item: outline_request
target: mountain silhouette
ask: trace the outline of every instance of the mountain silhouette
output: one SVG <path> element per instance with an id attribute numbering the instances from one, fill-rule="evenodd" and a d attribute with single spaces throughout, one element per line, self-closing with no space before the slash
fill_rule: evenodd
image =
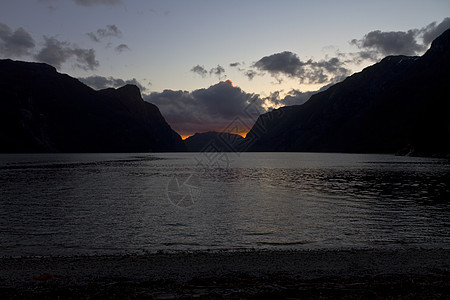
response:
<path id="1" fill-rule="evenodd" d="M 143 101 L 139 89 L 133 85 L 127 85 L 118 89 L 112 88 L 96 91 L 70 76 L 58 73 L 55 68 L 46 64 L 7 60 L 0 60 L 0 152 L 6 153 L 27 152 L 124 152 L 179 151 L 185 150 L 185 146 L 180 136 L 170 128 L 156 106 Z"/>
<path id="2" fill-rule="evenodd" d="M 294 151 L 327 152 L 380 153 L 395 153 L 417 155 L 449 155 L 450 148 L 450 28 L 434 41 L 428 51 L 422 57 L 388 56 L 381 61 L 313 96 L 303 105 L 284 107 L 267 113 L 260 116 L 246 138 L 249 151 Z"/>

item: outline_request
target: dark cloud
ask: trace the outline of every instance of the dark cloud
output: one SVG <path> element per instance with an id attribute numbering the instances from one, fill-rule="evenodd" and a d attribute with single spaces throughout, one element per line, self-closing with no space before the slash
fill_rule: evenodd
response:
<path id="1" fill-rule="evenodd" d="M 260 100 L 257 95 L 244 92 L 239 87 L 233 86 L 232 82 L 228 80 L 220 82 L 206 89 L 199 89 L 191 92 L 181 91 L 166 90 L 160 93 L 155 92 L 143 97 L 147 101 L 157 105 L 168 122 L 176 131 L 182 135 L 189 135 L 197 132 L 214 131 L 224 131 L 228 126 L 234 122 L 242 127 L 242 131 L 248 131 L 253 124 L 259 114 L 265 111 Z M 247 109 L 250 102 L 253 106 L 251 112 Z M 235 118 L 239 119 L 238 123 Z"/>
<path id="2" fill-rule="evenodd" d="M 236 63 L 230 63 L 229 66 L 232 67 L 238 67 L 242 64 L 238 62 L 234 62 Z"/>
<path id="3" fill-rule="evenodd" d="M 94 49 L 83 49 L 73 45 L 67 42 L 60 41 L 53 37 L 45 37 L 44 35 L 45 45 L 34 57 L 38 60 L 50 64 L 56 67 L 56 68 L 60 68 L 62 64 L 73 58 L 75 59 L 74 67 L 80 68 L 84 70 L 93 70 L 100 65 L 96 58 Z"/>
<path id="4" fill-rule="evenodd" d="M 407 31 L 392 31 L 386 32 L 378 30 L 370 32 L 360 39 L 354 39 L 350 41 L 350 44 L 355 45 L 363 51 L 353 54 L 354 58 L 354 62 L 359 63 L 365 60 L 369 60 L 376 61 L 387 55 L 421 55 L 429 46 L 431 42 L 449 28 L 450 28 L 450 18 L 445 18 L 442 22 L 438 24 L 434 22 L 420 29 L 411 29 Z"/>
<path id="5" fill-rule="evenodd" d="M 106 28 L 101 28 L 96 31 L 96 33 L 91 32 L 86 34 L 93 40 L 93 41 L 98 42 L 105 38 L 112 37 L 120 38 L 122 37 L 122 33 L 118 28 L 116 25 L 107 25 Z"/>
<path id="6" fill-rule="evenodd" d="M 350 43 L 359 47 L 357 48 L 364 49 L 374 50 L 383 55 L 415 55 L 422 52 L 427 48 L 423 45 L 418 43 L 417 38 L 420 30 L 414 29 L 406 32 L 400 31 L 383 32 L 379 30 L 370 32 L 361 39 L 353 39 Z"/>
<path id="7" fill-rule="evenodd" d="M 301 82 L 313 83 L 317 83 L 321 84 L 326 83 L 335 83 L 341 81 L 350 75 L 351 71 L 345 67 L 345 61 L 343 61 L 337 57 L 333 57 L 333 58 L 316 61 L 309 60 L 305 63 L 305 67 L 303 68 L 303 72 L 300 76 Z"/>
<path id="8" fill-rule="evenodd" d="M 191 69 L 190 71 L 199 75 L 202 77 L 205 77 L 208 73 L 208 72 L 203 66 L 197 65 L 192 68 Z"/>
<path id="9" fill-rule="evenodd" d="M 226 73 L 225 72 L 225 70 L 222 66 L 218 65 L 217 66 L 217 67 L 211 69 L 209 72 L 210 75 L 216 75 L 220 81 L 222 78 L 222 74 Z M 224 75 L 224 78 L 226 78 L 226 75 Z"/>
<path id="10" fill-rule="evenodd" d="M 263 57 L 254 64 L 253 67 L 261 71 L 269 72 L 278 82 L 282 82 L 282 79 L 278 76 L 283 75 L 293 78 L 298 78 L 300 83 L 319 84 L 334 82 L 338 82 L 350 74 L 350 70 L 345 67 L 345 61 L 341 61 L 338 57 L 318 61 L 314 61 L 311 59 L 307 61 L 301 61 L 297 55 L 288 51 L 282 52 Z M 253 71 L 247 71 L 246 75 L 251 80 L 257 73 Z"/>
<path id="11" fill-rule="evenodd" d="M 445 31 L 450 28 L 450 18 L 448 17 L 436 26 L 436 22 L 434 22 L 425 27 L 421 29 L 421 32 L 424 44 L 429 45 L 433 40 L 439 36 Z"/>
<path id="12" fill-rule="evenodd" d="M 111 88 L 116 88 L 121 87 L 127 84 L 132 84 L 137 86 L 140 88 L 141 92 L 146 92 L 147 88 L 141 84 L 138 80 L 134 78 L 129 80 L 125 80 L 118 78 L 110 77 L 106 77 L 96 75 L 82 78 L 77 78 L 81 81 L 87 85 L 97 90 L 108 88 L 113 87 Z"/>
<path id="13" fill-rule="evenodd" d="M 258 73 L 256 71 L 252 70 L 248 70 L 244 72 L 244 75 L 250 80 L 252 80 Z"/>
<path id="14" fill-rule="evenodd" d="M 318 91 L 310 92 L 302 92 L 298 90 L 292 90 L 283 97 L 280 96 L 282 91 L 273 92 L 269 97 L 262 98 L 258 95 L 248 93 L 233 85 L 232 81 L 228 80 L 222 81 L 205 89 L 199 89 L 191 92 L 178 90 L 179 91 L 167 90 L 160 92 L 154 92 L 148 95 L 144 95 L 144 100 L 157 105 L 172 128 L 182 135 L 191 135 L 197 132 L 214 131 L 223 132 L 234 126 L 239 128 L 240 132 L 247 132 L 253 125 L 257 118 L 260 114 L 279 107 L 289 105 L 299 105 L 304 103 L 313 95 L 328 88 L 330 85 L 325 86 Z"/>
<path id="15" fill-rule="evenodd" d="M 190 71 L 194 73 L 199 75 L 204 78 L 209 73 L 210 76 L 214 75 L 218 77 L 219 81 L 227 77 L 226 76 L 225 74 L 224 76 L 225 70 L 222 66 L 218 65 L 216 66 L 218 67 L 211 68 L 208 73 L 205 67 L 200 65 L 195 65 L 197 66 L 192 67 Z"/>
<path id="16" fill-rule="evenodd" d="M 26 30 L 21 27 L 14 31 L 8 26 L 6 24 L 0 23 L 0 55 L 3 55 L 7 57 L 19 57 L 29 55 L 31 50 L 35 47 L 35 42 L 31 36 Z"/>
<path id="17" fill-rule="evenodd" d="M 76 4 L 84 6 L 92 6 L 101 4 L 106 5 L 114 5 L 122 3 L 122 0 L 73 0 Z"/>
<path id="18" fill-rule="evenodd" d="M 273 75 L 284 74 L 289 76 L 294 77 L 298 74 L 299 69 L 304 65 L 300 60 L 297 55 L 293 53 L 288 51 L 283 51 L 285 52 L 278 53 L 263 57 L 254 64 L 254 67 L 262 71 L 267 71 Z"/>
<path id="19" fill-rule="evenodd" d="M 131 49 L 127 46 L 129 45 L 123 44 L 118 45 L 116 48 L 115 46 L 115 51 L 120 53 L 127 50 L 129 50 Z"/>
<path id="20" fill-rule="evenodd" d="M 270 96 L 265 98 L 264 101 L 267 108 L 269 110 L 283 106 L 301 105 L 308 101 L 312 95 L 316 94 L 320 92 L 324 91 L 334 84 L 329 84 L 324 86 L 320 89 L 316 91 L 301 92 L 300 90 L 294 89 L 290 90 L 283 98 L 279 97 L 282 91 L 276 91 L 270 94 Z"/>

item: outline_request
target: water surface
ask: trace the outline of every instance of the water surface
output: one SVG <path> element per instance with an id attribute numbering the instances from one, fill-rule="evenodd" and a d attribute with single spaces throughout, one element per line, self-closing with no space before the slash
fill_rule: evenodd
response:
<path id="1" fill-rule="evenodd" d="M 379 155 L 299 153 L 164 153 L 160 154 L 28 154 L 0 155 L 0 256 L 83 255 L 137 253 L 155 252 L 159 250 L 284 249 L 398 248 L 410 247 L 450 248 L 450 165 L 448 160 Z"/>

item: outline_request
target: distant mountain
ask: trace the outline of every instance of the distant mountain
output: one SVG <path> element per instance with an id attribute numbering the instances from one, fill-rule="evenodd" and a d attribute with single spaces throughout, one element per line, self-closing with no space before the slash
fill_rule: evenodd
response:
<path id="1" fill-rule="evenodd" d="M 27 152 L 137 152 L 160 151 L 184 151 L 185 147 L 181 138 L 166 122 L 156 106 L 143 101 L 139 90 L 136 86 L 128 85 L 121 88 L 96 91 L 70 76 L 58 73 L 55 68 L 46 64 L 4 60 L 0 60 L 0 152 L 6 153 Z"/>
<path id="2" fill-rule="evenodd" d="M 304 105 L 285 107 L 261 115 L 247 136 L 246 141 L 249 151 L 303 151 L 326 152 L 383 153 L 396 153 L 416 155 L 450 155 L 450 28 L 434 41 L 429 49 L 422 57 L 390 56 L 320 93 L 314 95 Z"/>
<path id="3" fill-rule="evenodd" d="M 222 152 L 239 151 L 240 145 L 244 140 L 242 136 L 235 134 L 226 133 L 220 132 L 207 132 L 205 133 L 197 133 L 190 137 L 184 140 L 188 151 L 193 152 L 200 152 L 204 151 L 209 152 Z"/>

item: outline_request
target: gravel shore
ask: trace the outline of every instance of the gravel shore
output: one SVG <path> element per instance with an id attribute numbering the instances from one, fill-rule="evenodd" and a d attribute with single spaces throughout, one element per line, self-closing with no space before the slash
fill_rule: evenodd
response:
<path id="1" fill-rule="evenodd" d="M 412 297 L 429 298 L 450 298 L 450 250 L 407 249 L 403 250 L 327 250 L 301 251 L 245 251 L 160 253 L 147 255 L 23 258 L 0 258 L 0 298 L 99 298 L 202 299 L 269 298 L 273 297 L 286 298 L 332 298 L 336 297 L 361 298 L 408 298 Z"/>

